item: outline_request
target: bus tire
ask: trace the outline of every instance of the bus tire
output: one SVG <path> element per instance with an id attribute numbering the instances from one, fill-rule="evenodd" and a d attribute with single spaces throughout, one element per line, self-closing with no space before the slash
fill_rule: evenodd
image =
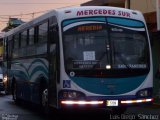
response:
<path id="1" fill-rule="evenodd" d="M 48 103 L 48 89 L 46 88 L 42 91 L 41 98 L 41 104 L 44 114 L 48 115 L 50 112 L 49 106 Z"/>
<path id="2" fill-rule="evenodd" d="M 12 97 L 16 104 L 18 103 L 17 92 L 17 85 L 15 81 L 14 81 L 12 85 Z"/>
<path id="3" fill-rule="evenodd" d="M 7 95 L 9 94 L 8 90 L 5 88 L 4 90 L 4 94 Z"/>

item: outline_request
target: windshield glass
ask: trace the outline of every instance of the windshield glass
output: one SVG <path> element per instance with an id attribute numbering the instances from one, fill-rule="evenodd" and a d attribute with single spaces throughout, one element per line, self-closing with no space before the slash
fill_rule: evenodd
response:
<path id="1" fill-rule="evenodd" d="M 147 47 L 146 40 L 145 35 L 144 37 L 144 32 L 142 32 L 126 31 L 123 29 L 119 29 L 122 31 L 112 31 L 112 29 L 110 35 L 112 50 L 112 67 L 114 68 L 121 69 L 125 69 L 126 67 L 133 68 L 143 68 L 141 69 L 147 68 L 147 52 L 148 52 L 146 48 Z"/>
<path id="2" fill-rule="evenodd" d="M 66 71 L 81 70 L 91 70 L 102 71 L 118 70 L 139 69 L 143 70 L 149 68 L 149 52 L 146 34 L 145 28 L 143 22 L 128 19 L 116 18 L 96 17 L 98 18 L 88 18 L 74 19 L 63 21 L 62 25 L 63 27 L 63 40 L 64 58 Z"/>
<path id="3" fill-rule="evenodd" d="M 149 67 L 148 64 L 148 58 L 149 60 L 148 53 L 148 46 L 146 38 L 146 34 L 143 23 L 138 21 L 120 18 L 107 18 L 109 26 L 110 26 L 110 38 L 112 54 L 112 68 L 115 69 L 124 69 L 128 68 L 135 69 L 145 69 Z"/>
<path id="4" fill-rule="evenodd" d="M 65 60 L 67 64 L 67 69 L 105 69 L 105 67 L 108 62 L 109 65 L 109 57 L 107 60 L 107 55 L 106 46 L 105 46 L 108 42 L 107 37 L 108 39 L 108 36 L 107 31 L 103 28 L 105 28 L 105 25 L 101 24 L 87 24 L 83 25 L 77 26 L 76 27 L 69 30 L 67 35 L 67 31 L 64 37 L 64 48 Z M 92 27 L 97 27 L 96 30 L 90 30 L 86 31 L 80 30 L 74 30 L 76 29 L 80 29 L 84 27 L 87 27 L 83 29 Z"/>

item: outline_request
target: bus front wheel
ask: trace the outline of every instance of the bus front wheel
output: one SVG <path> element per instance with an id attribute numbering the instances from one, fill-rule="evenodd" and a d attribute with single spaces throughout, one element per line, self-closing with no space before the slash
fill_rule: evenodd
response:
<path id="1" fill-rule="evenodd" d="M 48 89 L 47 88 L 42 91 L 41 99 L 41 103 L 43 110 L 45 114 L 49 114 L 50 110 L 49 112 L 48 99 Z"/>
<path id="2" fill-rule="evenodd" d="M 18 103 L 17 92 L 17 85 L 15 81 L 12 86 L 12 94 L 13 100 L 16 102 L 14 103 Z"/>

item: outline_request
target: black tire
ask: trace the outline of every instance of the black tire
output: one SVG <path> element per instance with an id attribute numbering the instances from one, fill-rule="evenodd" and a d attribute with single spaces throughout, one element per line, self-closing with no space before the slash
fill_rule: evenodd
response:
<path id="1" fill-rule="evenodd" d="M 43 81 L 40 86 L 40 99 L 41 103 L 39 104 L 41 104 L 42 112 L 46 115 L 48 116 L 50 114 L 50 110 L 48 102 L 48 90 L 47 86 Z"/>
<path id="2" fill-rule="evenodd" d="M 9 93 L 7 89 L 4 89 L 4 94 L 6 95 L 10 94 Z"/>
<path id="3" fill-rule="evenodd" d="M 16 104 L 19 103 L 19 100 L 17 96 L 17 85 L 15 81 L 12 85 L 12 97 Z"/>

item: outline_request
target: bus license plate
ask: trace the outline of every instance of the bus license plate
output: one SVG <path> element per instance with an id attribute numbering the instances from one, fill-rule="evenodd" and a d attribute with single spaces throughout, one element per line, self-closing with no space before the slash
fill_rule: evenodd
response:
<path id="1" fill-rule="evenodd" d="M 118 100 L 107 100 L 106 103 L 107 106 L 118 106 Z"/>

